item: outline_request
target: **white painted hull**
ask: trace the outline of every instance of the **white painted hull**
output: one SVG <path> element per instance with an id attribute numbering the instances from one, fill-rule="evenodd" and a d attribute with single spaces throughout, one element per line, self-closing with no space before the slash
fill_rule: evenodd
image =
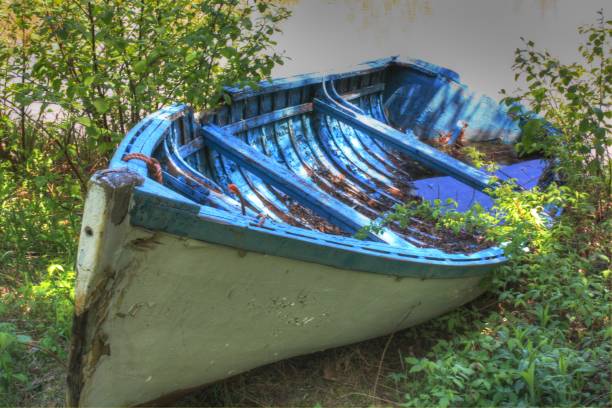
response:
<path id="1" fill-rule="evenodd" d="M 455 308 L 482 293 L 479 276 L 450 279 L 423 279 L 353 271 L 292 259 L 246 251 L 130 226 L 128 214 L 118 225 L 109 219 L 119 199 L 99 185 L 93 184 L 85 210 L 83 228 L 89 227 L 91 234 L 82 233 L 78 265 L 77 302 L 77 341 L 81 340 L 81 350 L 73 350 L 72 374 L 78 376 L 78 404 L 84 406 L 120 406 L 146 403 L 179 391 L 216 381 L 270 362 L 364 340 L 414 325 Z"/>
<path id="2" fill-rule="evenodd" d="M 371 338 L 419 323 L 457 307 L 480 294 L 479 278 L 422 280 L 356 272 L 255 253 L 247 253 L 221 246 L 165 235 L 154 236 L 134 228 L 126 238 L 128 242 L 137 239 L 154 239 L 147 249 L 126 249 L 121 253 L 119 263 L 126 266 L 114 289 L 106 320 L 100 328 L 106 335 L 111 354 L 102 356 L 81 396 L 82 405 L 130 405 L 152 400 L 174 391 L 204 384 L 274 361 Z"/>

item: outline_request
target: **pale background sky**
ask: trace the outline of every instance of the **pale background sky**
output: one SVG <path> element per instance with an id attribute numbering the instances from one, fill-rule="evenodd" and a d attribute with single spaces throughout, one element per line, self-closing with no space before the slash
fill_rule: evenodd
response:
<path id="1" fill-rule="evenodd" d="M 533 40 L 541 48 L 545 48 L 565 62 L 576 60 L 578 56 L 577 48 L 581 40 L 576 30 L 579 25 L 596 22 L 596 11 L 611 3 L 603 0 L 284 0 L 285 4 L 293 11 L 293 15 L 283 26 L 283 34 L 276 37 L 278 50 L 284 50 L 291 59 L 274 70 L 273 77 L 286 76 L 316 71 L 330 70 L 372 59 L 397 54 L 418 58 L 454 69 L 472 89 L 486 93 L 497 99 L 500 88 L 515 89 L 511 68 L 514 50 L 521 45 L 520 37 Z"/>

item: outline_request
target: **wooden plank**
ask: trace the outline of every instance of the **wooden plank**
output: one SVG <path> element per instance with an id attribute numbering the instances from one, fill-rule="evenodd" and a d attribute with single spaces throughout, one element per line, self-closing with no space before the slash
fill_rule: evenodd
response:
<path id="1" fill-rule="evenodd" d="M 203 129 L 205 143 L 210 145 L 215 149 L 233 160 L 241 166 L 290 196 L 329 221 L 348 231 L 356 231 L 370 224 L 370 220 L 352 208 L 313 187 L 310 183 L 294 174 L 285 167 L 278 164 L 265 155 L 215 125 L 205 125 Z M 415 247 L 388 229 L 378 234 L 370 233 L 370 238 L 402 247 L 414 248 Z"/>
<path id="2" fill-rule="evenodd" d="M 242 120 L 223 126 L 224 130 L 233 134 L 243 132 L 249 129 L 265 125 L 294 116 L 307 113 L 313 111 L 313 106 L 311 102 L 276 110 Z M 385 87 L 385 83 L 378 83 L 378 84 L 366 86 L 360 89 L 340 95 L 342 98 L 350 101 L 366 95 L 384 91 Z M 278 95 L 263 95 L 262 104 L 262 110 L 270 109 L 273 102 L 275 106 L 281 106 L 286 102 L 287 95 L 282 94 Z M 182 146 L 179 150 L 183 159 L 196 152 L 202 147 L 201 140 L 197 138 Z M 222 125 L 226 123 L 227 109 L 219 112 L 218 124 Z M 254 109 L 251 101 L 248 106 L 251 111 Z"/>
<path id="3" fill-rule="evenodd" d="M 197 137 L 189 142 L 189 143 L 182 145 L 179 149 L 179 153 L 182 158 L 186 158 L 200 150 L 203 146 L 203 140 L 201 137 Z"/>
<path id="4" fill-rule="evenodd" d="M 431 77 L 442 76 L 446 78 L 455 82 L 460 82 L 460 78 L 459 74 L 452 70 L 444 67 L 440 66 L 418 59 L 409 59 L 399 58 L 393 61 L 393 65 L 396 66 L 408 68 L 416 70 Z"/>
<path id="5" fill-rule="evenodd" d="M 226 87 L 225 89 L 230 95 L 233 101 L 241 100 L 254 95 L 274 92 L 282 90 L 287 90 L 318 83 L 328 80 L 336 80 L 383 70 L 393 63 L 397 57 L 390 57 L 361 64 L 349 71 L 323 74 L 319 73 L 314 73 L 269 81 L 261 81 L 257 89 L 248 88 Z"/>
<path id="6" fill-rule="evenodd" d="M 403 152 L 424 165 L 434 170 L 453 177 L 481 191 L 492 186 L 490 176 L 486 173 L 464 163 L 422 142 L 411 132 L 403 133 L 371 117 L 351 111 L 333 102 L 319 99 L 315 99 L 314 104 L 316 110 L 342 121 L 380 141 L 386 143 Z"/>
<path id="7" fill-rule="evenodd" d="M 255 117 L 233 123 L 222 128 L 226 131 L 233 134 L 243 132 L 249 129 L 261 126 L 293 116 L 310 112 L 314 109 L 312 103 L 304 103 L 306 104 L 297 105 L 256 116 Z"/>
<path id="8" fill-rule="evenodd" d="M 310 112 L 313 110 L 313 106 L 311 102 L 302 104 L 288 107 L 289 108 L 280 109 L 240 121 L 224 126 L 224 130 L 225 130 L 233 134 L 245 131 L 250 128 L 261 126 L 280 120 L 294 116 Z M 353 100 L 365 95 L 384 91 L 384 83 L 380 83 L 375 85 L 365 87 L 355 91 L 341 95 L 345 100 Z"/>

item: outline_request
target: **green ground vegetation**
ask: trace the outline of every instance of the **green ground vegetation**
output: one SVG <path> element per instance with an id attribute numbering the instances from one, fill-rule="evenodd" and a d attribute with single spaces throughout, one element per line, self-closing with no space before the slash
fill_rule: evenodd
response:
<path id="1" fill-rule="evenodd" d="M 274 364 L 215 385 L 182 401 L 180 405 L 394 405 L 417 406 L 532 405 L 610 405 L 610 299 L 612 258 L 610 96 L 612 69 L 610 54 L 611 23 L 600 14 L 597 23 L 580 29 L 585 39 L 581 63 L 565 65 L 528 41 L 516 53 L 515 69 L 526 90 L 505 98 L 525 130 L 519 149 L 527 153 L 538 151 L 554 160 L 548 187 L 522 193 L 508 183 L 497 189 L 494 212 L 457 213 L 445 203 L 408 205 L 395 215 L 397 221 L 409 216 L 429 217 L 438 227 L 482 235 L 504 247 L 511 260 L 492 277 L 487 294 L 471 304 L 425 324 L 384 338 Z M 121 136 L 145 114 L 170 102 L 185 101 L 199 110 L 211 107 L 223 97 L 221 85 L 240 82 L 246 85 L 266 76 L 283 57 L 273 53 L 271 36 L 288 12 L 268 2 L 160 0 L 156 2 L 5 0 L 0 8 L 0 104 L 0 405 L 62 405 L 68 341 L 71 327 L 76 246 L 86 180 L 93 171 L 104 166 Z M 474 165 L 488 166 L 476 152 L 470 152 Z M 531 109 L 529 114 L 518 108 L 517 101 Z"/>

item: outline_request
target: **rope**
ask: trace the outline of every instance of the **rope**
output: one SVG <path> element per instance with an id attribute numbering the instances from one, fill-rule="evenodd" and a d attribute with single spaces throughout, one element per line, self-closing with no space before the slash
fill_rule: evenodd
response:
<path id="1" fill-rule="evenodd" d="M 258 227 L 262 227 L 267 218 L 267 215 L 264 213 L 260 213 L 257 215 L 257 219 L 259 220 L 257 224 Z"/>
<path id="2" fill-rule="evenodd" d="M 124 156 L 122 160 L 126 162 L 130 160 L 135 159 L 141 160 L 146 163 L 149 175 L 159 183 L 161 184 L 163 182 L 162 173 L 162 169 L 160 164 L 158 160 L 152 157 L 150 157 L 140 153 L 131 153 Z"/>

